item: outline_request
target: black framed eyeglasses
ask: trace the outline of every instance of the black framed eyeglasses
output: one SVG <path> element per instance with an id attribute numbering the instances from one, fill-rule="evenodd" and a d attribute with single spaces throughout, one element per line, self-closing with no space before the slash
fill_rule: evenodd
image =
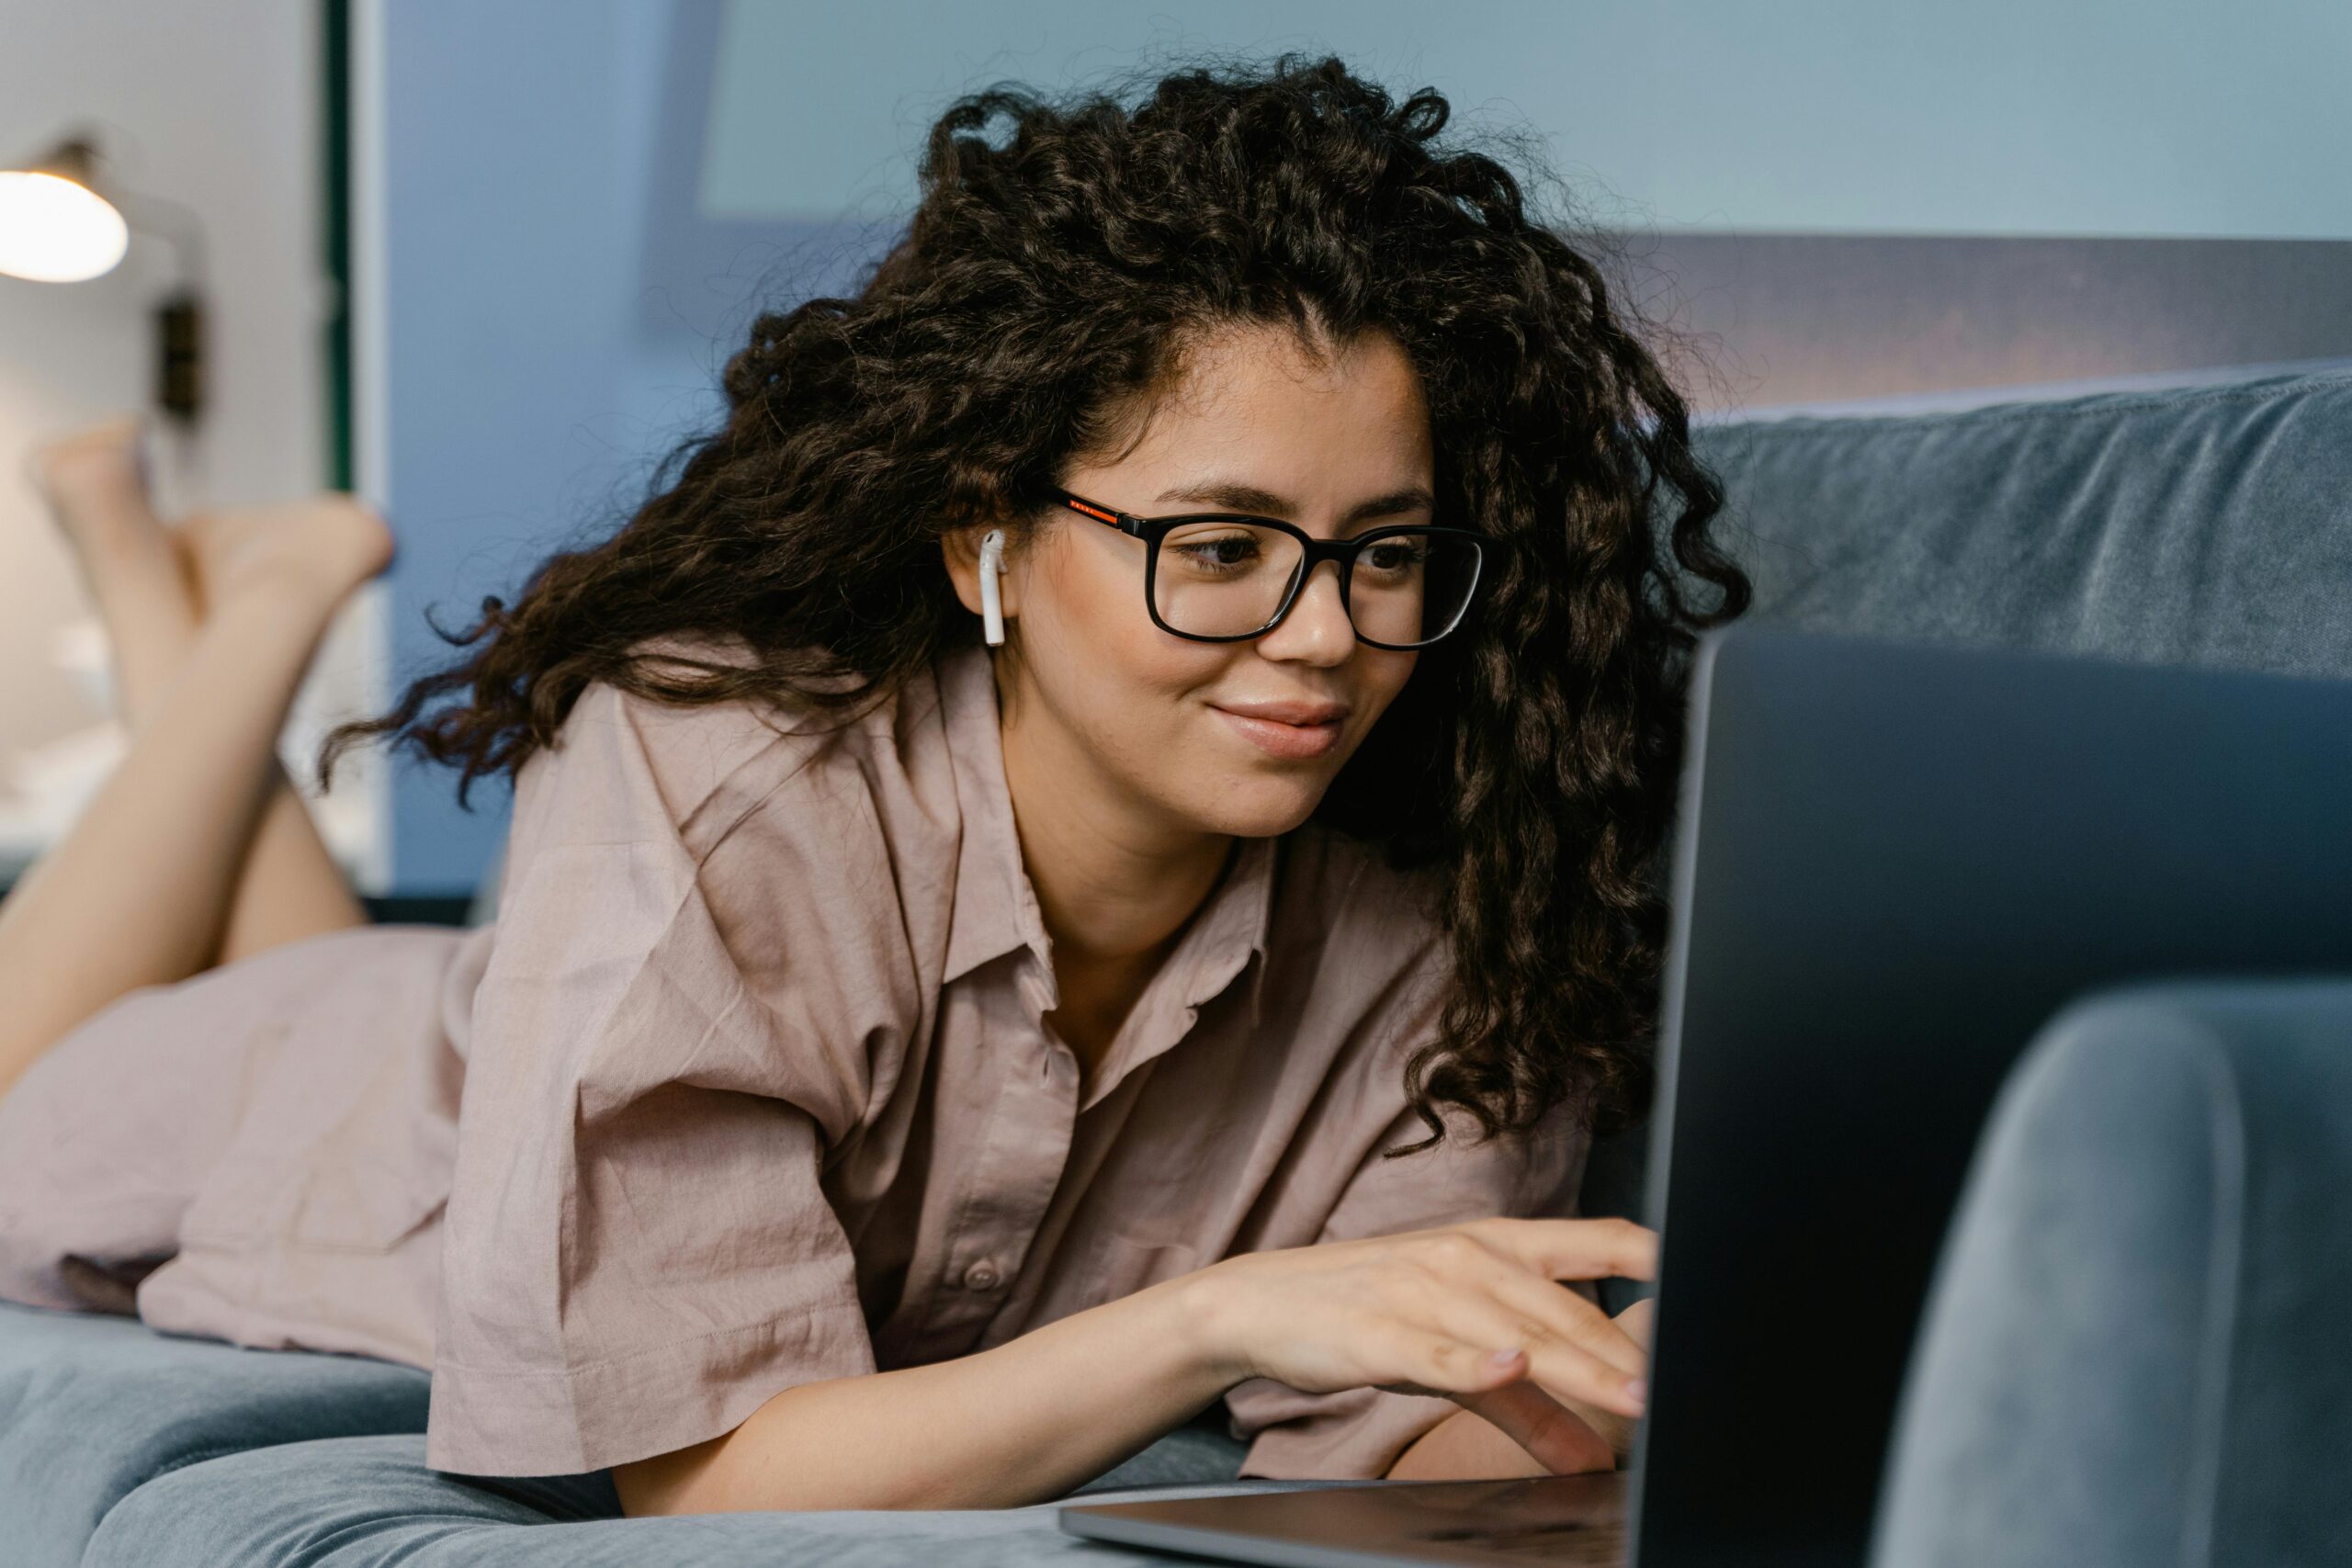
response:
<path id="1" fill-rule="evenodd" d="M 1341 602 L 1360 642 L 1396 650 L 1426 647 L 1457 629 L 1474 599 L 1489 539 L 1471 530 L 1412 525 L 1376 527 L 1342 540 L 1318 540 L 1289 522 L 1246 513 L 1202 513 L 1157 517 L 1134 515 L 1053 487 L 1042 491 L 1046 501 L 1140 539 L 1148 547 L 1144 581 L 1148 611 L 1155 626 L 1178 637 L 1209 643 L 1250 640 L 1273 629 L 1290 612 L 1314 569 L 1327 558 L 1339 566 Z"/>

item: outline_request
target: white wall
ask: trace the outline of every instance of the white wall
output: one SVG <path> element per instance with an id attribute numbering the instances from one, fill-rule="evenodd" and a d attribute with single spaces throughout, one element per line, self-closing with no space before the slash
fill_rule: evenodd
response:
<path id="1" fill-rule="evenodd" d="M 322 99 L 316 6 L 295 0 L 0 0 L 0 167 L 31 158 L 67 128 L 91 126 L 126 186 L 193 208 L 203 223 L 207 257 L 209 410 L 194 439 L 162 443 L 156 479 L 167 516 L 191 505 L 282 500 L 319 488 L 327 470 L 319 121 Z M 146 406 L 152 375 L 149 306 L 171 276 L 171 254 L 158 243 L 134 238 L 130 256 L 107 277 L 78 285 L 44 285 L 0 276 L 0 766 L 108 716 L 51 656 L 59 629 L 90 615 L 81 581 L 25 476 L 25 457 L 34 442 L 118 410 Z M 364 606 L 334 634 L 334 669 L 304 693 L 304 716 L 348 704 L 368 641 Z"/>
<path id="2" fill-rule="evenodd" d="M 988 5 L 805 6 L 793 0 L 728 0 L 700 193 L 707 213 L 737 219 L 901 211 L 913 197 L 912 157 L 932 116 L 957 93 L 1004 76 L 1051 86 L 1203 51 L 1334 50 L 1396 91 L 1437 84 L 1471 123 L 1532 130 L 1601 220 L 1751 231 L 2352 239 L 2352 4 L 2331 0 L 1484 0 L 1468 6 L 1405 0 L 999 0 Z"/>

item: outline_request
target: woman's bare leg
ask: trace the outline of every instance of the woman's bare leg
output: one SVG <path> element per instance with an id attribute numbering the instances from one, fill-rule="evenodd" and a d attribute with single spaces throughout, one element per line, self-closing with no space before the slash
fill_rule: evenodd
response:
<path id="1" fill-rule="evenodd" d="M 127 415 L 79 431 L 36 452 L 31 474 L 67 544 L 109 637 L 117 706 L 127 725 L 138 724 L 194 640 L 201 615 L 196 587 L 175 535 L 154 513 L 140 454 L 141 421 Z"/>
<path id="2" fill-rule="evenodd" d="M 230 904 L 272 792 L 283 780 L 275 750 L 290 703 L 329 621 L 349 592 L 388 561 L 391 541 L 379 518 L 346 498 L 328 497 L 290 505 L 207 514 L 205 532 L 191 538 L 207 597 L 207 617 L 132 728 L 129 752 L 62 841 L 33 865 L 0 909 L 0 1094 L 59 1036 L 129 990 L 193 975 L 219 951 Z"/>
<path id="3" fill-rule="evenodd" d="M 206 543 L 224 531 L 218 519 L 200 517 L 175 532 L 156 516 L 138 454 L 139 423 L 124 417 L 80 433 L 40 453 L 37 479 L 75 554 L 113 645 L 118 700 L 126 724 L 135 728 L 144 719 L 193 644 L 204 616 Z M 365 922 L 365 911 L 316 829 L 308 809 L 273 753 L 270 794 L 238 877 L 212 963 L 224 963 L 303 937 Z"/>

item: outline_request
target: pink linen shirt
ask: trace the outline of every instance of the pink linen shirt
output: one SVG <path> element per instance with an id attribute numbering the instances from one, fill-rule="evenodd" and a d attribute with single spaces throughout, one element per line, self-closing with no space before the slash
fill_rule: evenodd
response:
<path id="1" fill-rule="evenodd" d="M 1563 1111 L 1528 1137 L 1479 1143 L 1464 1119 L 1437 1148 L 1389 1161 L 1379 1151 L 1424 1134 L 1404 1102 L 1403 1062 L 1435 1029 L 1446 959 L 1422 886 L 1319 825 L 1244 841 L 1091 1076 L 1044 1019 L 1057 1005 L 1051 943 L 1024 870 L 1003 773 L 992 665 L 977 648 L 950 655 L 864 719 L 825 735 L 752 702 L 675 707 L 594 684 L 519 778 L 499 918 L 470 931 L 379 926 L 328 933 L 120 998 L 62 1040 L 0 1106 L 0 1294 L 44 1305 L 135 1308 L 153 1325 L 252 1345 L 360 1352 L 432 1368 L 428 1462 L 460 1473 L 531 1474 L 596 1470 L 718 1437 L 787 1386 L 956 1358 L 1235 1253 L 1381 1234 L 1486 1215 L 1571 1213 L 1585 1137 Z M 1454 1404 L 1373 1388 L 1310 1395 L 1257 1378 L 1225 1396 L 1250 1476 L 1375 1477 Z"/>

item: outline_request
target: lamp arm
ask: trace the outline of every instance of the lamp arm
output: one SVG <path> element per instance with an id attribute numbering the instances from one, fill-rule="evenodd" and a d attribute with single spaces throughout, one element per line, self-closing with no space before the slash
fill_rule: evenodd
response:
<path id="1" fill-rule="evenodd" d="M 183 204 L 162 197 L 116 189 L 108 194 L 132 231 L 166 243 L 174 253 L 179 288 L 190 291 L 201 290 L 207 272 L 202 226 L 194 210 Z"/>

